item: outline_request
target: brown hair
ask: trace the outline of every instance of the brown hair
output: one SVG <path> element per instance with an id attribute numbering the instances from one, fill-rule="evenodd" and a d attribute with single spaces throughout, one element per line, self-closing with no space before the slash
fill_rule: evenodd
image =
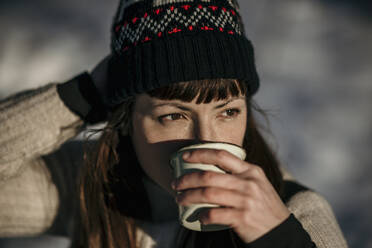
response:
<path id="1" fill-rule="evenodd" d="M 148 210 L 150 206 L 143 187 L 141 178 L 143 172 L 136 159 L 130 137 L 130 128 L 132 110 L 135 98 L 131 97 L 115 109 L 109 119 L 106 127 L 102 130 L 102 134 L 94 148 L 85 153 L 85 162 L 82 170 L 80 186 L 80 198 L 82 229 L 79 243 L 84 247 L 121 247 L 136 248 L 136 228 L 134 219 L 149 219 Z M 238 80 L 228 79 L 213 79 L 184 82 L 175 84 L 148 92 L 150 96 L 162 99 L 177 99 L 188 102 L 196 98 L 197 103 L 208 103 L 214 100 L 221 100 L 233 96 L 246 95 L 247 88 L 245 83 Z M 265 116 L 264 112 L 256 106 L 248 95 L 246 99 L 248 112 L 247 119 L 247 128 L 243 145 L 247 153 L 246 161 L 261 166 L 267 177 L 280 195 L 283 181 L 278 162 L 270 148 L 259 131 L 251 110 L 255 110 Z M 218 247 L 215 242 L 210 242 L 213 233 L 206 234 L 201 233 L 192 239 L 196 247 Z M 236 242 L 233 237 L 232 243 Z M 228 239 L 233 236 L 229 235 Z"/>

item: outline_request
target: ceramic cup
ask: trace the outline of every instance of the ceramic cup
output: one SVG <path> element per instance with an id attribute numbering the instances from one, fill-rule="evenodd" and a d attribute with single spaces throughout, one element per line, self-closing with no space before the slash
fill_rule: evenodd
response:
<path id="1" fill-rule="evenodd" d="M 188 163 L 184 162 L 182 158 L 182 154 L 186 151 L 190 151 L 200 149 L 204 149 L 208 148 L 213 149 L 225 150 L 236 156 L 242 160 L 244 160 L 246 156 L 244 149 L 236 145 L 231 144 L 227 143 L 203 143 L 184 147 L 179 150 L 171 156 L 170 164 L 173 171 L 174 177 L 177 178 L 185 174 L 197 171 L 212 171 L 222 173 L 227 173 L 215 165 L 210 164 L 192 163 Z M 195 204 L 188 206 L 179 206 L 179 219 L 182 225 L 187 228 L 192 230 L 199 231 L 216 231 L 226 229 L 230 227 L 222 225 L 204 225 L 198 220 L 198 216 L 200 212 L 208 208 L 220 207 L 218 206 L 220 205 L 200 203 L 202 204 Z"/>

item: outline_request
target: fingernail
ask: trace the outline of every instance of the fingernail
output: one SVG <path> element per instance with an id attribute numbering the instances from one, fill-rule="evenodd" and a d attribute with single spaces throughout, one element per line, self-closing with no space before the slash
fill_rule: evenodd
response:
<path id="1" fill-rule="evenodd" d="M 187 151 L 183 153 L 182 158 L 185 160 L 189 158 L 191 154 L 189 151 Z"/>

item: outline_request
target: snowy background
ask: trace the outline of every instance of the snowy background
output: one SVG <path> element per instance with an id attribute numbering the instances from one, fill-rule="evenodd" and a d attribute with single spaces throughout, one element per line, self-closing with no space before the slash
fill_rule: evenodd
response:
<path id="1" fill-rule="evenodd" d="M 372 149 L 372 2 L 368 0 L 283 0 L 279 1 L 259 0 L 241 0 L 240 4 L 247 34 L 255 45 L 257 66 L 261 77 L 261 87 L 255 99 L 261 107 L 269 111 L 273 136 L 268 136 L 281 161 L 299 181 L 321 193 L 329 200 L 350 246 L 355 248 L 372 247 L 372 172 L 370 160 Z M 113 0 L 82 0 L 78 1 L 68 0 L 0 0 L 0 98 L 24 89 L 40 86 L 51 81 L 62 82 L 85 70 L 90 70 L 102 58 L 109 53 L 110 25 L 117 3 Z"/>

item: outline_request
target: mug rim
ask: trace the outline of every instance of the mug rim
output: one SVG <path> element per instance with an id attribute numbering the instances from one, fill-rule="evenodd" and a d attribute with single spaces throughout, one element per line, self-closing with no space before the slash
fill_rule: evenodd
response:
<path id="1" fill-rule="evenodd" d="M 231 147 L 238 148 L 238 149 L 242 154 L 243 152 L 243 159 L 241 160 L 244 160 L 246 156 L 246 152 L 244 148 L 243 147 L 232 143 L 226 142 L 202 142 L 204 143 L 200 143 L 187 146 L 181 148 L 177 151 L 171 154 L 170 159 L 170 163 L 169 163 L 171 168 L 174 169 L 174 167 L 171 161 L 178 156 L 178 155 L 186 150 L 207 149 L 210 148 L 212 149 L 223 150 L 225 149 L 221 149 L 213 147 L 208 147 L 208 145 L 212 145 L 220 144 L 227 145 Z"/>

